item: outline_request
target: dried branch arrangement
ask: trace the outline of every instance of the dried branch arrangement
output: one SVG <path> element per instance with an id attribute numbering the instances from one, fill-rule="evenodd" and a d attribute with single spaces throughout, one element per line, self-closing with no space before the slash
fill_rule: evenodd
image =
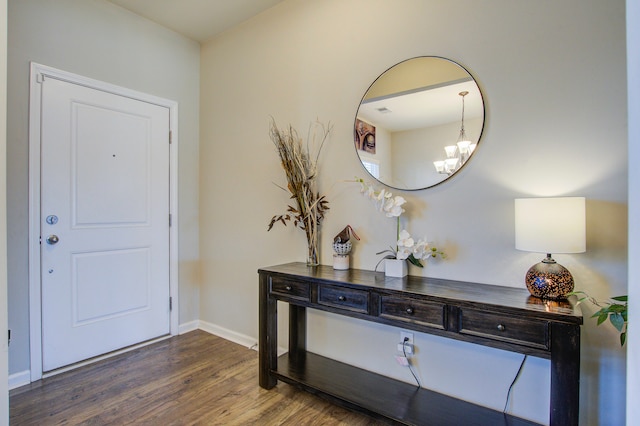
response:
<path id="1" fill-rule="evenodd" d="M 294 205 L 289 204 L 286 213 L 273 216 L 268 226 L 268 230 L 271 230 L 275 223 L 280 222 L 286 226 L 288 221 L 305 231 L 308 245 L 308 264 L 318 265 L 319 261 L 318 252 L 319 228 L 325 213 L 329 208 L 325 196 L 321 196 L 317 190 L 318 158 L 331 129 L 330 123 L 326 125 L 316 122 L 310 126 L 306 146 L 303 146 L 303 142 L 294 128 L 290 125 L 287 129 L 280 130 L 272 118 L 270 130 L 270 137 L 278 152 L 287 180 L 287 188 L 276 185 L 290 193 Z M 311 155 L 314 150 L 316 155 Z"/>

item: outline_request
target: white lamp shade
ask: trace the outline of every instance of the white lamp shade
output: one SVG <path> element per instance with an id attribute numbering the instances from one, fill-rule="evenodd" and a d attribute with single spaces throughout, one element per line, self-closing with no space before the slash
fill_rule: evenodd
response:
<path id="1" fill-rule="evenodd" d="M 585 198 L 581 197 L 559 197 L 555 198 L 528 198 L 515 200 L 515 247 L 519 250 L 544 253 L 578 253 L 586 251 Z"/>

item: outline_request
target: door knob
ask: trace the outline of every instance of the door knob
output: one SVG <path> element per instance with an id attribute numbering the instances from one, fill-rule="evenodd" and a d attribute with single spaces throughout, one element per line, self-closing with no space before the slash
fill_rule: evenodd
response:
<path id="1" fill-rule="evenodd" d="M 58 243 L 59 239 L 57 235 L 49 235 L 46 240 L 47 243 L 51 245 Z"/>

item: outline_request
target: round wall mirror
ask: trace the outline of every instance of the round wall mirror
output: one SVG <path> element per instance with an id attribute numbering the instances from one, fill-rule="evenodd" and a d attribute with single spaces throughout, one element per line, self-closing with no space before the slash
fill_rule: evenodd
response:
<path id="1" fill-rule="evenodd" d="M 373 178 L 390 187 L 403 190 L 418 190 L 438 185 L 459 171 L 473 154 L 480 140 L 484 125 L 484 104 L 479 87 L 468 71 L 457 63 L 441 57 L 417 57 L 402 62 L 388 69 L 373 82 L 363 97 L 357 112 L 354 128 L 354 139 L 356 151 L 363 166 Z"/>

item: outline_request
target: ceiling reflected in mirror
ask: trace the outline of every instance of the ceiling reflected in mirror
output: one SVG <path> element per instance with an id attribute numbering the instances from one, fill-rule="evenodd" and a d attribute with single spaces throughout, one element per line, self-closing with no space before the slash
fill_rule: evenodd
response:
<path id="1" fill-rule="evenodd" d="M 364 95 L 356 116 L 354 132 L 356 151 L 367 172 L 382 183 L 393 188 L 409 190 L 423 189 L 437 185 L 455 174 L 472 155 L 481 136 L 484 123 L 484 105 L 481 93 L 473 77 L 460 65 L 450 60 L 438 57 L 419 57 L 404 61 L 391 68 L 377 78 Z M 458 164 L 438 171 L 434 162 L 448 159 L 450 165 L 455 157 Z M 464 132 L 468 143 L 458 144 Z M 451 152 L 452 146 L 456 146 L 456 152 Z"/>

